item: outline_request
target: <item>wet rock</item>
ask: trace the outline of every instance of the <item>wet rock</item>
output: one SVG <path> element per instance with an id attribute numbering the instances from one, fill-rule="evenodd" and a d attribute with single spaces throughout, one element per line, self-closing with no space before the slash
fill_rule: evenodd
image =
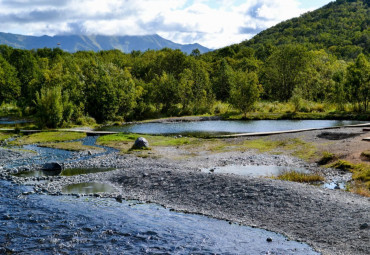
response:
<path id="1" fill-rule="evenodd" d="M 137 138 L 132 148 L 135 149 L 144 149 L 149 148 L 149 143 L 144 137 L 141 137 Z"/>
<path id="2" fill-rule="evenodd" d="M 272 238 L 270 237 L 269 237 L 265 240 L 268 242 L 272 242 Z"/>
<path id="3" fill-rule="evenodd" d="M 62 170 L 62 166 L 58 163 L 56 162 L 52 162 L 50 163 L 45 163 L 41 168 L 44 173 L 49 176 L 58 175 L 60 174 Z"/>
<path id="4" fill-rule="evenodd" d="M 369 227 L 368 223 L 364 223 L 360 225 L 360 228 L 361 230 L 369 228 Z"/>

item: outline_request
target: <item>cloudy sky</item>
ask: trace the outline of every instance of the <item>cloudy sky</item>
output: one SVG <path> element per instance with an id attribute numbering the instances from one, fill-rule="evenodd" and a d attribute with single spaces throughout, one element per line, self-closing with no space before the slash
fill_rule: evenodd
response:
<path id="1" fill-rule="evenodd" d="M 135 35 L 158 34 L 167 39 L 180 43 L 199 43 L 210 48 L 218 48 L 248 39 L 260 31 L 276 24 L 281 21 L 294 17 L 327 4 L 331 0 L 184 0 L 0 0 L 0 32 L 5 32 L 28 35 L 87 34 L 120 35 Z"/>

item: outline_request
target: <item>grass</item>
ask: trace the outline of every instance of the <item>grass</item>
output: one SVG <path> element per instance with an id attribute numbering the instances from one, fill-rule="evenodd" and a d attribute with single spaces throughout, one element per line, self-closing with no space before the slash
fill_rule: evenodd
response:
<path id="1" fill-rule="evenodd" d="M 339 160 L 327 166 L 335 168 L 345 171 L 351 172 L 352 174 L 352 178 L 354 181 L 350 188 L 350 191 L 358 194 L 370 197 L 370 164 L 363 163 L 359 164 L 354 164 L 350 162 L 343 160 Z"/>
<path id="2" fill-rule="evenodd" d="M 59 149 L 70 151 L 78 151 L 99 150 L 103 151 L 104 149 L 97 147 L 93 146 L 89 146 L 83 145 L 81 141 L 77 141 L 79 142 L 68 142 L 52 143 L 48 143 L 40 144 L 41 147 L 45 147 Z"/>
<path id="3" fill-rule="evenodd" d="M 328 152 L 323 152 L 323 154 L 321 158 L 319 159 L 317 163 L 320 165 L 325 165 L 337 159 L 338 159 L 335 154 Z"/>
<path id="4" fill-rule="evenodd" d="M 1 133 L 0 131 L 0 142 L 5 140 L 13 136 L 13 134 L 5 133 Z"/>
<path id="5" fill-rule="evenodd" d="M 324 181 L 324 177 L 321 176 L 317 174 L 311 174 L 303 173 L 295 171 L 286 171 L 274 178 L 276 179 L 288 181 L 304 183 L 312 183 L 322 181 Z"/>
<path id="6" fill-rule="evenodd" d="M 27 144 L 42 143 L 64 142 L 67 141 L 81 139 L 83 138 L 87 135 L 83 133 L 73 132 L 39 132 L 41 133 L 30 134 L 32 135 L 23 136 L 10 143 L 12 145 L 18 145 L 18 146 Z"/>
<path id="7" fill-rule="evenodd" d="M 133 144 L 135 140 L 144 135 L 134 134 L 127 134 L 119 133 L 121 134 L 116 134 L 98 137 L 97 144 L 112 147 L 120 150 L 123 152 L 129 151 Z M 198 143 L 200 139 L 195 138 L 183 137 L 178 138 L 170 136 L 161 136 L 145 135 L 145 137 L 148 141 L 150 146 L 158 146 L 167 147 L 176 146 L 174 147 L 180 146 L 194 144 Z"/>
<path id="8" fill-rule="evenodd" d="M 262 153 L 265 152 L 269 152 L 277 154 L 281 153 L 281 151 L 286 151 L 292 155 L 301 158 L 301 159 L 308 160 L 316 156 L 317 150 L 315 146 L 302 140 L 298 138 L 282 140 L 275 141 L 266 139 L 248 140 L 243 143 L 243 146 L 248 149 L 253 149 L 257 150 Z"/>

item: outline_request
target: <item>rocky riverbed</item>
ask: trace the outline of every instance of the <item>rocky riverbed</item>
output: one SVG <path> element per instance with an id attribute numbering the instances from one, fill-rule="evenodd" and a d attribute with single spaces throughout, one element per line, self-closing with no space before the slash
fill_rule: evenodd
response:
<path id="1" fill-rule="evenodd" d="M 95 196 L 114 197 L 118 200 L 131 199 L 154 202 L 175 210 L 191 213 L 201 214 L 241 224 L 265 229 L 284 234 L 289 238 L 307 243 L 323 254 L 370 254 L 370 199 L 340 190 L 330 190 L 309 185 L 262 178 L 201 172 L 200 169 L 232 164 L 292 166 L 306 168 L 313 172 L 320 172 L 328 176 L 336 176 L 333 170 L 319 168 L 315 163 L 308 163 L 294 157 L 285 155 L 257 154 L 253 151 L 226 152 L 214 154 L 207 154 L 181 160 L 173 160 L 166 158 L 138 157 L 132 154 L 124 155 L 114 152 L 82 160 L 64 163 L 66 168 L 85 167 L 115 168 L 113 171 L 74 176 L 16 177 L 10 174 L 23 170 L 28 170 L 41 167 L 31 161 L 32 154 L 24 152 L 0 149 L 0 166 L 6 166 L 17 160 L 28 162 L 22 169 L 17 169 L 4 167 L 0 168 L 0 176 L 11 181 L 34 186 L 34 192 L 41 193 L 60 194 L 65 186 L 69 184 L 92 182 L 107 183 L 114 187 L 114 193 L 100 193 Z M 342 129 L 333 132 L 357 132 L 361 135 L 340 140 L 330 144 L 333 148 L 340 142 L 347 151 L 354 140 L 362 136 L 358 129 Z M 319 131 L 301 133 L 299 136 L 325 146 L 325 138 L 318 137 Z M 293 138 L 298 134 L 284 134 Z M 277 139 L 276 135 L 270 139 Z"/>

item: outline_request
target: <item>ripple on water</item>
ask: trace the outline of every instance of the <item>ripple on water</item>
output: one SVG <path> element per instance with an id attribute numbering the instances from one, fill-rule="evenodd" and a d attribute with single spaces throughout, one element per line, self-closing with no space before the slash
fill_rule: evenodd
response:
<path id="1" fill-rule="evenodd" d="M 0 180 L 0 213 L 1 217 L 0 240 L 2 247 L 15 253 L 44 254 L 56 253 L 80 254 L 85 253 L 122 254 L 189 254 L 193 253 L 204 254 L 317 254 L 308 245 L 288 240 L 283 236 L 269 231 L 240 226 L 226 222 L 201 216 L 174 212 L 153 204 L 138 204 L 134 201 L 119 203 L 115 202 L 111 199 L 97 199 L 90 197 L 73 198 L 63 196 L 59 197 L 32 195 L 24 197 L 20 195 L 25 189 Z M 265 241 L 269 236 L 273 242 Z"/>

